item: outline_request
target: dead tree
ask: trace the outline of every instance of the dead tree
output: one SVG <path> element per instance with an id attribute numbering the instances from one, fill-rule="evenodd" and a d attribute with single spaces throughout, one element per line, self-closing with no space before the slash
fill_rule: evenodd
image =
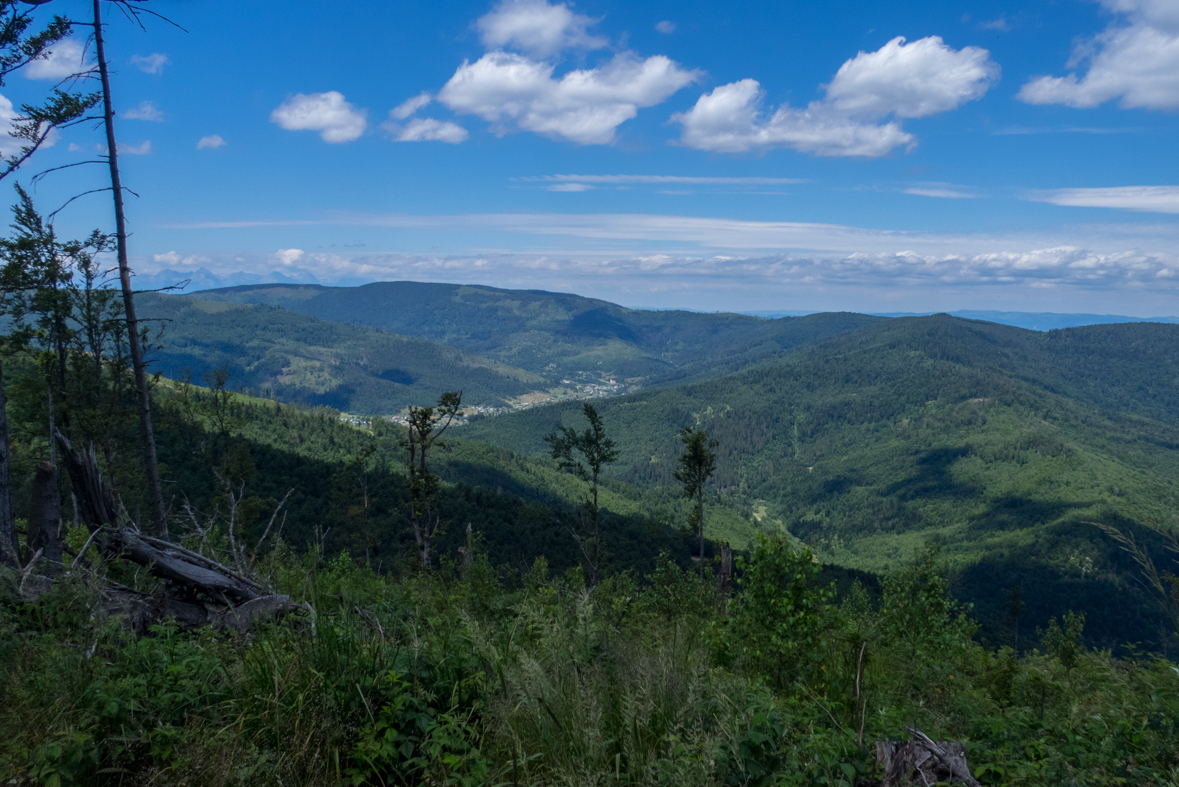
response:
<path id="1" fill-rule="evenodd" d="M 90 542 L 108 559 L 125 559 L 147 569 L 150 574 L 165 582 L 163 598 L 149 597 L 126 588 L 118 588 L 107 596 L 114 604 L 125 603 L 130 617 L 145 617 L 151 621 L 172 617 L 187 629 L 210 624 L 246 631 L 255 620 L 301 609 L 289 596 L 278 594 L 264 584 L 215 560 L 164 540 L 141 533 L 133 525 L 121 523 L 114 497 L 102 479 L 93 447 L 81 454 L 75 451 L 67 438 L 59 430 L 55 435 L 78 503 L 79 517 L 91 533 Z"/>
<path id="2" fill-rule="evenodd" d="M 11 475 L 6 402 L 2 368 L 0 368 L 0 567 L 6 566 L 11 569 L 20 569 L 19 543 L 17 539 L 11 497 L 11 488 L 10 479 Z"/>
<path id="3" fill-rule="evenodd" d="M 126 316 L 129 347 L 138 396 L 138 407 L 150 504 L 156 534 L 162 539 L 168 539 L 168 529 L 159 473 L 151 414 L 150 392 L 134 299 L 127 249 L 127 232 L 114 122 L 114 114 L 100 6 L 100 0 L 93 0 L 93 26 L 97 65 L 101 82 L 103 116 L 108 149 L 107 154 L 115 215 L 117 260 Z"/>
<path id="4" fill-rule="evenodd" d="M 27 544 L 30 553 L 40 551 L 47 564 L 45 574 L 50 577 L 58 576 L 62 569 L 63 540 L 61 530 L 61 502 L 57 479 L 57 467 L 50 462 L 42 462 L 36 467 L 33 479 L 28 529 Z"/>

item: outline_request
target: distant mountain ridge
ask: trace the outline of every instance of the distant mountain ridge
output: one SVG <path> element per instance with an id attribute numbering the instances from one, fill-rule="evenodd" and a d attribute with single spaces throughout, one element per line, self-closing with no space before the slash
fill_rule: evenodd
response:
<path id="1" fill-rule="evenodd" d="M 1149 322 L 1179 324 L 1179 317 L 1171 316 L 1144 317 L 1104 314 L 1073 313 L 1023 312 L 985 310 L 959 310 L 945 313 L 967 319 L 981 320 L 1039 331 L 1044 331 L 1092 325 Z M 769 319 L 798 316 L 812 313 L 803 311 L 748 311 L 742 313 Z M 877 316 L 892 318 L 903 317 L 930 316 L 940 312 L 892 312 L 888 313 L 872 313 Z"/>
<path id="2" fill-rule="evenodd" d="M 181 378 L 187 369 L 199 384 L 205 371 L 227 365 L 232 375 L 231 388 L 248 387 L 292 403 L 329 406 L 347 412 L 377 415 L 396 413 L 409 404 L 431 405 L 443 391 L 461 389 L 467 404 L 499 406 L 506 400 L 544 388 L 542 377 L 441 344 L 353 325 L 329 322 L 268 305 L 240 304 L 142 292 L 136 299 L 140 319 L 159 321 L 165 326 L 162 347 L 151 354 L 153 368 L 172 378 Z"/>
<path id="3" fill-rule="evenodd" d="M 645 387 L 660 382 L 711 374 L 714 363 L 729 364 L 738 357 L 746 362 L 821 338 L 861 327 L 881 319 L 863 315 L 813 315 L 795 320 L 768 321 L 747 315 L 630 309 L 597 299 L 538 290 L 508 290 L 484 286 L 409 282 L 382 282 L 356 287 L 286 284 L 252 285 L 204 291 L 188 297 L 277 306 L 324 320 L 354 324 L 443 343 L 540 375 L 551 381 L 612 379 Z"/>

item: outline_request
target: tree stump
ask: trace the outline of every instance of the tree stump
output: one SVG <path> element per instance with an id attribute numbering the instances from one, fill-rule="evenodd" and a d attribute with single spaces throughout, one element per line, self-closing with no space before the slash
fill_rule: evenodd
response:
<path id="1" fill-rule="evenodd" d="M 912 785 L 930 785 L 938 783 L 962 784 L 976 787 L 980 784 L 971 776 L 967 762 L 965 745 L 957 741 L 934 741 L 919 730 L 908 728 L 913 735 L 909 741 L 877 741 L 876 746 L 876 758 L 884 773 L 883 779 L 879 782 L 880 787 L 908 787 Z"/>

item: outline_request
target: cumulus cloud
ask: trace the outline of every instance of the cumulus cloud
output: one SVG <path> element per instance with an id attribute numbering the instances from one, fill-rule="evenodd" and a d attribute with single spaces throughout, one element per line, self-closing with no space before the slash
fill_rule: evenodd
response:
<path id="1" fill-rule="evenodd" d="M 152 151 L 152 144 L 149 139 L 137 145 L 126 145 L 118 149 L 119 152 L 130 155 L 149 155 Z"/>
<path id="2" fill-rule="evenodd" d="M 85 62 L 86 51 L 81 42 L 73 39 L 65 39 L 53 45 L 45 57 L 33 61 L 21 70 L 26 78 L 37 80 L 62 80 L 91 69 L 94 64 Z"/>
<path id="3" fill-rule="evenodd" d="M 143 101 L 136 107 L 121 114 L 121 116 L 126 119 L 140 120 L 156 122 L 163 122 L 165 116 L 152 101 Z"/>
<path id="4" fill-rule="evenodd" d="M 9 157 L 19 153 L 28 142 L 12 136 L 16 129 L 16 124 L 19 114 L 15 110 L 12 103 L 7 97 L 0 95 L 0 156 Z M 53 141 L 47 140 L 50 145 Z"/>
<path id="5" fill-rule="evenodd" d="M 656 31 L 668 35 L 673 34 L 676 29 L 676 25 L 672 22 L 668 20 L 664 20 L 657 23 L 655 26 Z"/>
<path id="6" fill-rule="evenodd" d="M 458 144 L 466 140 L 469 135 L 466 129 L 452 122 L 438 120 L 430 118 L 418 118 L 412 120 L 404 126 L 391 122 L 384 123 L 382 126 L 394 140 L 402 142 L 427 141 L 438 141 L 453 144 Z"/>
<path id="7" fill-rule="evenodd" d="M 270 120 L 286 130 L 307 130 L 319 132 L 322 139 L 330 143 L 342 143 L 354 141 L 363 134 L 367 126 L 366 113 L 346 101 L 344 96 L 336 90 L 323 93 L 299 94 L 290 97 L 271 113 Z"/>
<path id="8" fill-rule="evenodd" d="M 215 134 L 202 137 L 198 140 L 196 147 L 198 150 L 205 149 L 217 149 L 228 144 L 219 134 Z"/>
<path id="9" fill-rule="evenodd" d="M 783 147 L 824 156 L 853 156 L 876 157 L 884 155 L 899 146 L 915 144 L 915 138 L 894 122 L 880 125 L 867 123 L 829 113 L 818 101 L 805 111 L 784 105 L 766 119 L 759 108 L 765 93 L 755 79 L 745 79 L 721 86 L 702 96 L 690 111 L 674 115 L 672 119 L 684 126 L 680 142 L 689 147 L 716 152 L 736 152 Z"/>
<path id="10" fill-rule="evenodd" d="M 543 0 L 504 0 L 490 12 L 476 21 L 475 26 L 480 31 L 483 45 L 490 49 L 514 49 L 536 58 L 551 58 L 566 49 L 574 48 L 591 50 L 605 47 L 608 42 L 603 38 L 590 35 L 586 29 L 598 21 L 575 13 L 564 3 L 551 5 Z"/>
<path id="11" fill-rule="evenodd" d="M 1179 186 L 1128 186 L 1104 188 L 1076 188 L 1034 192 L 1028 195 L 1027 199 L 1065 206 L 1098 207 L 1121 209 L 1144 212 L 1153 212 L 1179 214 Z"/>
<path id="12" fill-rule="evenodd" d="M 915 145 L 915 137 L 902 129 L 899 119 L 924 117 L 949 111 L 981 97 L 998 78 L 999 69 L 985 49 L 969 46 L 954 51 L 935 35 L 906 44 L 904 38 L 898 36 L 873 53 L 862 52 L 844 63 L 826 88 L 825 98 L 802 109 L 783 104 L 772 112 L 762 112 L 764 90 L 753 78 L 723 85 L 702 96 L 690 111 L 673 116 L 674 121 L 684 125 L 680 143 L 694 148 L 718 152 L 742 152 L 782 147 L 823 156 L 883 156 L 897 147 Z"/>
<path id="13" fill-rule="evenodd" d="M 290 266 L 297 262 L 300 258 L 304 256 L 304 251 L 300 249 L 292 248 L 290 249 L 280 249 L 274 255 L 274 260 L 284 266 Z"/>
<path id="14" fill-rule="evenodd" d="M 1088 70 L 1080 76 L 1074 71 L 1065 76 L 1036 76 L 1024 84 L 1016 97 L 1029 104 L 1061 104 L 1075 108 L 1090 108 L 1118 98 L 1120 107 L 1159 110 L 1179 110 L 1179 4 L 1171 0 L 1099 0 L 1106 9 L 1124 18 L 1112 23 L 1098 36 L 1079 43 L 1066 67 L 1073 69 L 1088 61 Z"/>
<path id="15" fill-rule="evenodd" d="M 659 104 L 682 88 L 698 79 L 699 72 L 685 70 L 667 57 L 658 56 L 642 59 L 631 53 L 620 53 L 600 67 L 574 70 L 559 78 L 554 77 L 555 65 L 508 52 L 494 51 L 473 62 L 465 61 L 438 94 L 438 100 L 455 112 L 476 115 L 492 123 L 493 131 L 500 134 L 519 129 L 582 144 L 608 144 L 614 140 L 617 126 L 636 116 L 638 109 Z"/>
<path id="16" fill-rule="evenodd" d="M 145 73 L 152 74 L 157 74 L 161 73 L 165 65 L 169 65 L 171 62 L 165 54 L 159 53 L 153 53 L 147 56 L 133 55 L 130 60 L 130 63 Z"/>
<path id="17" fill-rule="evenodd" d="M 581 144 L 608 144 L 614 141 L 618 125 L 636 116 L 638 109 L 656 105 L 701 76 L 662 56 L 642 58 L 631 52 L 620 52 L 601 64 L 557 74 L 559 57 L 568 50 L 594 50 L 607 46 L 607 39 L 589 34 L 588 28 L 599 20 L 575 13 L 566 3 L 551 4 L 544 0 L 504 0 L 474 23 L 488 52 L 475 61 L 465 60 L 435 98 L 456 113 L 475 115 L 491 123 L 493 132 L 500 135 L 515 131 L 528 131 Z M 404 120 L 431 99 L 425 92 L 394 109 L 393 120 Z"/>
<path id="18" fill-rule="evenodd" d="M 412 115 L 420 109 L 426 106 L 432 101 L 432 97 L 429 92 L 425 91 L 409 99 L 390 111 L 390 117 L 396 120 L 403 120 Z"/>

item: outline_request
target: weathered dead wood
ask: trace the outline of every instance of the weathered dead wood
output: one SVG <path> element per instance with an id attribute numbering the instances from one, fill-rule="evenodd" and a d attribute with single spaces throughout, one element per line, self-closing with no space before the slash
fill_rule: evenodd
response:
<path id="1" fill-rule="evenodd" d="M 155 576 L 195 591 L 199 591 L 215 599 L 223 596 L 233 603 L 245 603 L 263 595 L 256 584 L 247 582 L 242 578 L 206 559 L 200 564 L 184 553 L 188 551 L 173 545 L 161 549 L 158 540 L 125 528 L 99 538 L 102 550 L 109 555 L 127 559 L 146 568 Z"/>
<path id="2" fill-rule="evenodd" d="M 935 742 L 918 729 L 909 727 L 912 738 L 908 741 L 877 741 L 876 746 L 876 757 L 884 772 L 884 778 L 878 783 L 883 787 L 908 787 L 912 785 L 931 785 L 937 783 L 963 784 L 972 787 L 980 786 L 970 773 L 964 744 L 957 741 Z"/>
<path id="3" fill-rule="evenodd" d="M 245 634 L 260 622 L 278 618 L 291 612 L 304 613 L 303 609 L 285 595 L 264 596 L 236 607 L 219 607 L 212 604 L 180 600 L 161 594 L 144 594 L 122 587 L 108 589 L 104 595 L 103 612 L 109 616 L 122 618 L 127 627 L 140 636 L 148 633 L 150 626 L 169 621 L 174 622 L 180 629 L 188 631 L 209 627 Z"/>
<path id="4" fill-rule="evenodd" d="M 51 462 L 41 462 L 35 469 L 31 493 L 27 542 L 30 551 L 40 550 L 47 564 L 44 568 L 44 573 L 51 577 L 58 575 L 62 568 L 61 503 L 57 482 L 57 469 Z"/>
<path id="5" fill-rule="evenodd" d="M 135 528 L 121 525 L 114 497 L 103 482 L 93 447 L 80 454 L 75 451 L 67 438 L 58 430 L 55 434 L 78 503 L 79 515 L 92 534 L 90 539 L 107 559 L 125 559 L 144 567 L 153 575 L 182 590 L 180 599 L 169 593 L 149 596 L 124 588 L 107 595 L 113 611 L 126 616 L 133 630 L 142 631 L 153 622 L 174 618 L 184 629 L 210 625 L 243 632 L 259 620 L 301 609 L 289 596 L 276 594 L 262 584 L 209 558 L 163 539 L 143 534 Z"/>

